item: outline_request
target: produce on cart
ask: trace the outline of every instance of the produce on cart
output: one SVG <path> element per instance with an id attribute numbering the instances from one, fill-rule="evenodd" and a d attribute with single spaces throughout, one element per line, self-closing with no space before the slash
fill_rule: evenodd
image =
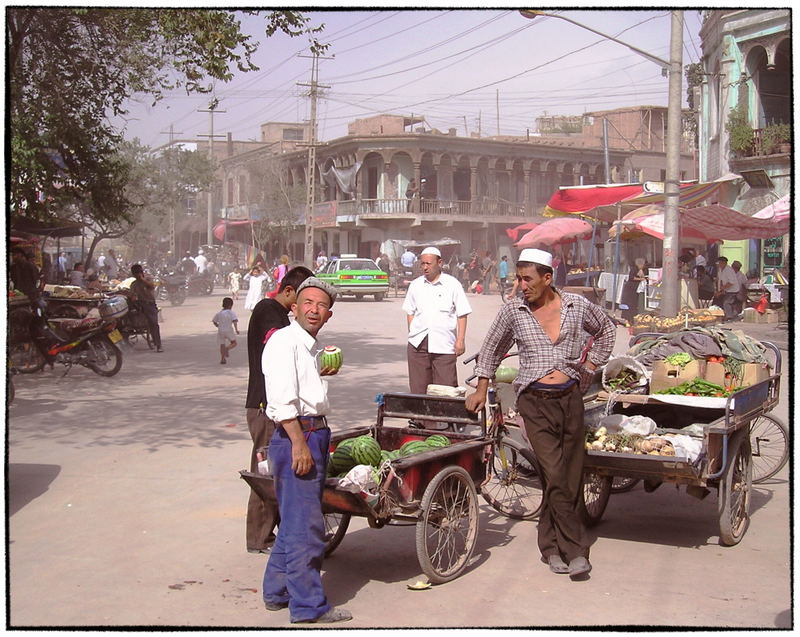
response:
<path id="1" fill-rule="evenodd" d="M 720 544 L 733 545 L 740 541 L 748 527 L 754 455 L 758 440 L 751 445 L 751 423 L 758 422 L 778 401 L 781 362 L 780 351 L 773 344 L 758 342 L 737 331 L 717 328 L 693 328 L 670 336 L 644 335 L 626 354 L 651 371 L 646 394 L 626 391 L 626 374 L 614 374 L 619 384 L 610 391 L 604 375 L 604 392 L 586 406 L 586 459 L 582 510 L 587 524 L 598 523 L 603 514 L 614 477 L 645 481 L 645 490 L 652 491 L 665 481 L 686 486 L 687 493 L 703 499 L 712 487 L 718 490 Z"/>

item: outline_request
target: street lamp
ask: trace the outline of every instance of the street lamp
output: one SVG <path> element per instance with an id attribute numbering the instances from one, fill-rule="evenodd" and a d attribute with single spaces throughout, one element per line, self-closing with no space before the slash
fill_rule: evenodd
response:
<path id="1" fill-rule="evenodd" d="M 641 56 L 657 64 L 668 73 L 669 83 L 667 121 L 664 230 L 660 311 L 662 316 L 672 317 L 677 316 L 680 306 L 680 281 L 678 273 L 679 229 L 678 205 L 679 201 L 679 170 L 681 127 L 682 55 L 682 41 L 683 15 L 681 11 L 671 11 L 670 61 L 666 61 L 629 44 L 573 20 L 563 15 L 534 10 L 520 10 L 520 15 L 531 20 L 538 16 L 546 16 L 563 20 L 622 45 Z"/>

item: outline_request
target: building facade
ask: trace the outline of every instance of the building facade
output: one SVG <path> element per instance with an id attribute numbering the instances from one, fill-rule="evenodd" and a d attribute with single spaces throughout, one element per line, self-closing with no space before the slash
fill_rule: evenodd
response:
<path id="1" fill-rule="evenodd" d="M 330 253 L 351 253 L 375 257 L 383 240 L 404 239 L 422 242 L 447 237 L 460 241 L 462 256 L 473 250 L 511 254 L 511 243 L 504 230 L 537 219 L 546 202 L 559 186 L 605 183 L 604 148 L 593 135 L 528 135 L 524 137 L 459 137 L 454 129 L 444 132 L 419 126 L 425 119 L 386 114 L 351 122 L 346 136 L 320 144 L 316 150 L 314 220 L 316 249 L 323 249 Z M 222 159 L 223 180 L 252 186 L 225 191 L 222 216 L 233 219 L 270 219 L 271 211 L 264 208 L 257 185 L 268 164 L 280 164 L 281 180 L 290 188 L 307 184 L 307 152 L 269 146 Z M 664 149 L 625 147 L 609 147 L 611 182 L 622 183 L 630 178 L 659 180 L 664 163 Z M 295 258 L 302 257 L 302 228 L 292 238 L 290 248 Z M 683 175 L 694 176 L 692 155 L 682 155 Z M 419 198 L 409 198 L 405 195 L 412 179 L 419 185 Z M 283 138 L 279 125 L 273 135 Z"/>
<path id="2" fill-rule="evenodd" d="M 790 192 L 792 177 L 791 134 L 792 95 L 791 20 L 790 10 L 780 9 L 750 10 L 707 10 L 700 33 L 702 53 L 703 80 L 700 86 L 699 140 L 700 180 L 714 180 L 732 173 L 743 176 L 722 190 L 720 203 L 751 215 Z M 725 243 L 720 252 L 730 259 L 739 259 L 743 264 L 743 270 L 761 273 L 768 269 L 783 266 L 788 254 L 788 236 L 764 241 L 748 240 Z M 744 123 L 737 123 L 734 118 L 737 113 L 743 114 Z M 775 143 L 781 139 L 787 140 L 783 144 Z M 751 138 L 751 144 L 741 142 Z"/>

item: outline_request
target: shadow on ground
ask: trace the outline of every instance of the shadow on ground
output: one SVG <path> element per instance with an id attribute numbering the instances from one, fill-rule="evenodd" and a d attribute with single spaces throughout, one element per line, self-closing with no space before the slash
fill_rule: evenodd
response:
<path id="1" fill-rule="evenodd" d="M 60 473 L 61 467 L 57 465 L 47 464 L 12 463 L 8 464 L 8 515 L 12 516 L 29 503 L 48 491 L 50 485 Z"/>

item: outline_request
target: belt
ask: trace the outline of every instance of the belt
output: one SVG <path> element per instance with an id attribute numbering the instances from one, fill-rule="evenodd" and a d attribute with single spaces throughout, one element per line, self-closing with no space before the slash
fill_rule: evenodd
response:
<path id="1" fill-rule="evenodd" d="M 299 416 L 298 419 L 301 425 L 301 430 L 305 432 L 314 431 L 320 429 L 328 428 L 326 416 L 322 415 L 323 416 Z"/>
<path id="2" fill-rule="evenodd" d="M 534 389 L 529 386 L 522 391 L 534 396 L 547 399 L 553 399 L 562 397 L 572 392 L 577 386 L 577 382 L 573 380 L 573 383 L 568 387 L 564 389 L 553 390 L 539 389 Z"/>

